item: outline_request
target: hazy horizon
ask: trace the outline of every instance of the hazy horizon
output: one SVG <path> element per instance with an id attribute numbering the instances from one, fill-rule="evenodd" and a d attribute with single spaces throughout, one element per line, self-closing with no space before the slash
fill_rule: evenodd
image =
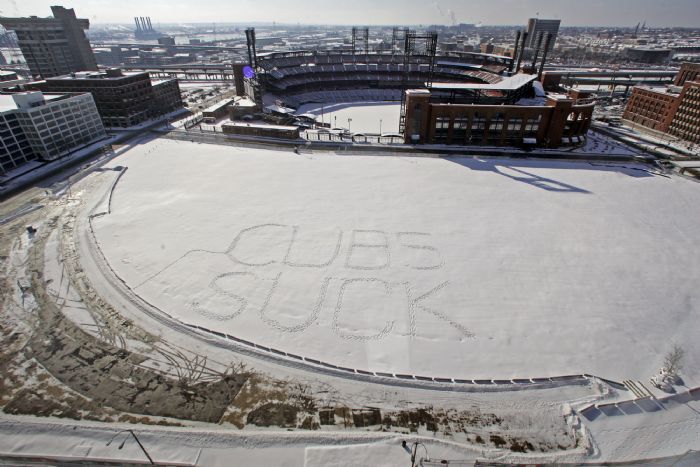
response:
<path id="1" fill-rule="evenodd" d="M 700 22 L 700 0 L 589 0 L 585 2 L 570 0 L 448 0 L 428 2 L 417 0 L 386 0 L 380 3 L 369 0 L 357 0 L 349 4 L 340 3 L 327 8 L 322 8 L 323 2 L 304 0 L 296 2 L 269 0 L 263 3 L 252 0 L 240 0 L 234 4 L 220 0 L 208 0 L 206 9 L 193 2 L 155 0 L 147 3 L 128 0 L 115 2 L 103 0 L 75 0 L 68 2 L 32 0 L 4 0 L 0 5 L 0 16 L 50 16 L 50 5 L 60 4 L 67 8 L 74 8 L 78 16 L 97 24 L 133 24 L 133 16 L 150 16 L 154 24 L 237 23 L 268 23 L 318 25 L 368 25 L 481 23 L 485 25 L 524 25 L 529 17 L 562 19 L 562 26 L 610 26 L 631 27 L 646 20 L 648 27 L 697 27 Z"/>

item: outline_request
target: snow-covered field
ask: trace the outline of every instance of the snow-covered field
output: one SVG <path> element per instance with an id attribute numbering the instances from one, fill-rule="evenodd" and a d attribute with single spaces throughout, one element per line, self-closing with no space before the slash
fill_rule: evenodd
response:
<path id="1" fill-rule="evenodd" d="M 399 128 L 400 104 L 383 102 L 375 103 L 359 103 L 355 102 L 345 103 L 328 103 L 323 105 L 316 103 L 303 105 L 297 110 L 296 115 L 310 113 L 317 116 L 317 121 L 329 124 L 333 127 L 348 128 L 355 133 L 380 133 L 380 119 L 381 121 L 381 133 L 397 133 Z M 351 121 L 347 122 L 349 117 Z"/>
<path id="2" fill-rule="evenodd" d="M 698 185 L 685 179 L 652 174 L 643 166 L 501 159 L 448 159 L 297 154 L 160 140 L 130 150 L 110 163 L 129 167 L 114 191 L 111 214 L 93 219 L 96 237 L 115 272 L 142 298 L 184 322 L 199 325 L 271 347 L 343 366 L 375 371 L 464 378 L 536 377 L 586 372 L 618 380 L 634 378 L 646 381 L 661 366 L 664 355 L 675 342 L 686 348 L 685 382 L 690 386 L 700 383 L 699 305 L 700 301 L 700 193 Z"/>

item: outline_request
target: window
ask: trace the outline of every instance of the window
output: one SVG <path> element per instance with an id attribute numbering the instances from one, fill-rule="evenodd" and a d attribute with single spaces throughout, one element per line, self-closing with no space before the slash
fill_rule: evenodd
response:
<path id="1" fill-rule="evenodd" d="M 530 134 L 532 134 L 537 132 L 539 128 L 539 124 L 541 119 L 541 115 L 538 115 L 533 117 L 529 117 L 526 122 L 525 131 L 525 133 Z"/>
<path id="2" fill-rule="evenodd" d="M 512 132 L 519 132 L 522 126 L 523 121 L 521 117 L 514 117 L 508 119 L 507 127 L 507 131 Z"/>
<path id="3" fill-rule="evenodd" d="M 457 117 L 453 120 L 453 124 L 452 143 L 457 144 L 464 144 L 467 133 L 467 129 L 469 124 L 469 120 L 466 115 L 462 115 Z"/>
<path id="4" fill-rule="evenodd" d="M 494 115 L 490 120 L 489 127 L 489 132 L 496 132 L 500 133 L 503 128 L 504 120 L 504 114 L 499 112 Z"/>
<path id="5" fill-rule="evenodd" d="M 450 117 L 437 117 L 436 120 L 434 141 L 437 143 L 446 143 L 449 129 L 450 121 Z"/>

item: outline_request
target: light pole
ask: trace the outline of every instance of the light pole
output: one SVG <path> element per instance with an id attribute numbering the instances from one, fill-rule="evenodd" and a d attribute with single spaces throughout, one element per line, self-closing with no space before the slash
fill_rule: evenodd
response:
<path id="1" fill-rule="evenodd" d="M 381 138 L 382 132 L 382 119 L 380 119 L 379 122 L 379 135 Z"/>
<path id="2" fill-rule="evenodd" d="M 335 115 L 334 118 L 334 128 L 337 128 L 337 115 Z"/>
<path id="3" fill-rule="evenodd" d="M 422 460 L 430 461 L 426 446 L 420 442 L 414 442 L 410 448 L 406 441 L 402 439 L 402 446 L 411 456 L 411 467 L 417 466 L 416 461 L 418 447 L 419 445 L 423 447 L 426 456 L 424 459 L 419 459 L 419 465 Z"/>
<path id="4" fill-rule="evenodd" d="M 350 126 L 352 119 L 353 118 L 348 118 L 348 130 L 350 133 Z"/>
<path id="5" fill-rule="evenodd" d="M 125 430 L 122 430 L 118 432 L 107 442 L 106 446 L 109 446 L 113 442 L 116 437 L 122 433 L 127 432 L 131 434 L 136 441 L 138 445 L 142 451 L 148 459 L 150 464 L 155 465 L 155 463 L 133 431 L 129 429 Z M 121 450 L 124 446 L 128 437 L 117 447 Z"/>

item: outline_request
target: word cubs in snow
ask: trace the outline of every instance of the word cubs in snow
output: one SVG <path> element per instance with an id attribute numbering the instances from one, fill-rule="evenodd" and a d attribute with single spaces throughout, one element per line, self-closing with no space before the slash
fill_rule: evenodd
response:
<path id="1" fill-rule="evenodd" d="M 243 314 L 258 317 L 262 322 L 283 333 L 299 333 L 318 323 L 323 310 L 328 310 L 331 331 L 343 340 L 356 341 L 381 340 L 393 333 L 413 338 L 418 334 L 417 315 L 422 313 L 444 322 L 457 331 L 460 339 L 474 337 L 470 331 L 431 305 L 429 299 L 447 293 L 448 280 L 430 282 L 428 276 L 417 286 L 406 281 L 398 280 L 389 272 L 390 268 L 407 268 L 419 271 L 435 271 L 444 267 L 444 260 L 438 249 L 430 244 L 431 235 L 423 232 L 386 232 L 379 230 L 327 230 L 320 233 L 304 229 L 299 226 L 269 223 L 241 229 L 224 253 L 231 260 L 246 270 L 219 273 L 209 282 L 208 290 L 228 305 L 211 310 L 196 300 L 188 304 L 192 311 L 212 320 L 224 322 L 232 320 Z M 287 293 L 299 287 L 295 279 L 307 268 L 318 270 L 329 269 L 316 288 L 308 289 L 307 302 L 297 304 L 293 313 L 285 310 Z M 362 322 L 356 317 L 365 310 L 378 318 Z M 403 326 L 397 329 L 397 318 Z M 380 274 L 387 277 L 374 277 Z"/>
<path id="2" fill-rule="evenodd" d="M 298 245 L 303 237 L 303 230 L 299 226 L 278 224 L 261 224 L 243 229 L 238 233 L 226 251 L 227 255 L 235 262 L 252 267 L 282 264 L 292 267 L 307 268 L 323 268 L 333 265 L 338 259 L 345 239 L 349 238 L 344 264 L 347 269 L 362 270 L 380 270 L 389 269 L 392 265 L 403 266 L 418 270 L 436 270 L 442 268 L 444 261 L 438 249 L 429 244 L 431 234 L 422 232 L 401 232 L 389 233 L 379 230 L 354 230 L 347 232 L 340 230 L 326 234 L 324 238 L 319 238 L 318 233 L 306 240 L 313 243 L 320 249 L 325 248 L 324 255 L 313 259 L 299 258 Z M 406 262 L 399 264 L 392 264 L 392 250 L 403 250 L 403 252 L 421 252 L 423 257 L 419 265 Z"/>

